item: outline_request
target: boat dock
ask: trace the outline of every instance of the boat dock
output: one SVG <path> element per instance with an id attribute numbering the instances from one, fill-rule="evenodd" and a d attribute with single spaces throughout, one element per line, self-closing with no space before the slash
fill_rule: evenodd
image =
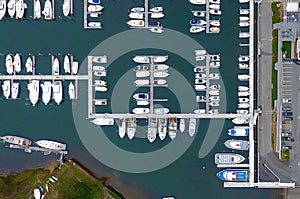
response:
<path id="1" fill-rule="evenodd" d="M 89 23 L 88 20 L 88 14 L 90 14 L 88 11 L 88 0 L 84 0 L 83 11 L 84 11 L 83 13 L 83 17 L 84 29 L 102 29 L 102 25 L 100 26 L 89 26 L 88 23 Z M 72 8 L 71 10 L 73 10 Z"/>
<path id="2" fill-rule="evenodd" d="M 206 0 L 206 4 L 205 5 L 206 9 L 206 13 L 205 17 L 207 24 L 206 22 L 205 28 L 206 26 L 205 30 L 207 34 L 216 34 L 220 32 L 214 32 L 210 31 L 211 23 L 210 25 L 211 18 L 210 20 L 210 15 L 211 15 L 209 11 L 211 9 L 209 8 L 210 4 L 209 0 Z M 221 6 L 221 0 L 219 5 Z M 221 26 L 217 27 L 220 28 L 221 28 Z M 215 27 L 214 25 L 213 27 Z"/>
<path id="3" fill-rule="evenodd" d="M 88 75 L 5 75 L 1 74 L 0 76 L 0 80 L 88 80 Z"/>

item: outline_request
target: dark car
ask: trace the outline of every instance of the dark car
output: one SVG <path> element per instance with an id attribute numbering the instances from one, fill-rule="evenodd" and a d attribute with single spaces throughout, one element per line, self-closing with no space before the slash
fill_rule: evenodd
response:
<path id="1" fill-rule="evenodd" d="M 283 111 L 292 111 L 292 107 L 283 107 Z"/>
<path id="2" fill-rule="evenodd" d="M 284 145 L 283 144 L 282 149 L 287 150 L 293 149 L 292 148 L 292 146 L 288 145 Z"/>
<path id="3" fill-rule="evenodd" d="M 282 115 L 285 116 L 292 116 L 294 114 L 291 112 L 283 112 Z"/>
<path id="4" fill-rule="evenodd" d="M 291 137 L 281 137 L 281 140 L 284 141 L 291 141 Z"/>
<path id="5" fill-rule="evenodd" d="M 283 120 L 293 120 L 293 117 L 289 116 L 285 116 L 284 118 L 283 116 Z"/>

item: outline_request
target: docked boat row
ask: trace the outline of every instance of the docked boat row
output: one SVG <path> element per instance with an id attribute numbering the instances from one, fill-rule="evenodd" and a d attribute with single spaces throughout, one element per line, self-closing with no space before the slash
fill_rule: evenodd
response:
<path id="1" fill-rule="evenodd" d="M 25 13 L 25 9 L 27 9 L 27 4 L 23 1 L 25 0 L 9 0 L 7 3 L 7 0 L 0 0 L 0 20 L 1 20 L 5 17 L 6 13 L 12 18 L 21 19 L 23 18 Z"/>
<path id="2" fill-rule="evenodd" d="M 100 21 L 96 20 L 101 15 L 104 8 L 101 4 L 101 1 L 99 0 L 88 0 L 87 13 L 87 14 L 92 20 L 87 22 L 87 26 L 90 28 L 101 29 L 102 27 L 102 23 Z"/>
<path id="3" fill-rule="evenodd" d="M 107 57 L 105 56 L 93 56 L 92 59 L 92 71 L 94 75 L 93 84 L 94 88 L 96 92 L 104 92 L 108 91 L 107 82 L 101 78 L 103 78 L 106 77 L 107 73 L 106 67 L 103 65 L 107 63 Z M 106 106 L 108 103 L 108 99 L 103 98 L 97 99 L 99 98 L 94 98 L 93 101 L 95 106 Z"/>
<path id="4" fill-rule="evenodd" d="M 78 62 L 73 60 L 73 59 L 74 58 L 70 59 L 69 55 L 65 55 L 64 58 L 63 62 L 63 66 L 65 74 L 69 74 L 76 75 L 78 72 L 79 66 Z M 60 75 L 60 63 L 58 58 L 53 56 L 52 57 L 52 75 Z"/>
<path id="5" fill-rule="evenodd" d="M 15 99 L 14 100 L 18 98 L 19 92 L 19 82 L 14 82 L 10 80 L 4 80 L 2 85 L 2 89 L 4 97 L 7 99 L 9 99 L 11 96 L 11 99 Z"/>

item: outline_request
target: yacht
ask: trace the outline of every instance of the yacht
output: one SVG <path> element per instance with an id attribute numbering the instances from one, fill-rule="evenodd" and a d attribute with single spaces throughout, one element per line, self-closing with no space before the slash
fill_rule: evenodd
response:
<path id="1" fill-rule="evenodd" d="M 13 60 L 12 55 L 8 54 L 6 57 L 5 66 L 6 64 L 6 69 L 7 73 L 11 75 L 12 73 L 13 75 L 14 69 L 13 64 Z"/>
<path id="2" fill-rule="evenodd" d="M 204 85 L 196 85 L 194 86 L 196 91 L 205 91 L 206 90 L 206 86 Z"/>
<path id="3" fill-rule="evenodd" d="M 209 93 L 209 95 L 219 95 L 219 90 L 210 90 Z"/>
<path id="4" fill-rule="evenodd" d="M 196 5 L 202 5 L 206 4 L 206 0 L 189 0 L 190 3 Z"/>
<path id="5" fill-rule="evenodd" d="M 68 16 L 70 14 L 71 6 L 71 1 L 69 0 L 64 0 L 63 3 L 62 7 L 63 13 L 64 16 Z"/>
<path id="6" fill-rule="evenodd" d="M 141 106 L 146 106 L 150 104 L 150 102 L 145 100 L 140 100 L 135 102 L 138 104 L 136 105 Z"/>
<path id="7" fill-rule="evenodd" d="M 213 114 L 218 114 L 219 113 L 218 109 L 212 109 L 208 111 L 210 112 L 208 113 Z"/>
<path id="8" fill-rule="evenodd" d="M 244 110 L 241 109 L 237 110 L 237 113 L 240 114 L 248 114 L 250 112 L 248 110 Z"/>
<path id="9" fill-rule="evenodd" d="M 235 126 L 235 127 L 228 130 L 228 135 L 233 136 L 248 136 L 249 134 L 249 127 L 245 126 Z M 249 123 L 249 119 L 247 118 L 234 118 L 232 121 L 237 124 L 244 124 Z"/>
<path id="10" fill-rule="evenodd" d="M 169 113 L 169 109 L 167 108 L 154 108 L 154 114 L 165 114 Z"/>
<path id="11" fill-rule="evenodd" d="M 29 94 L 29 98 L 33 106 L 35 106 L 38 101 L 39 97 L 39 81 L 37 80 L 31 80 L 31 81 L 28 85 Z"/>
<path id="12" fill-rule="evenodd" d="M 190 21 L 190 25 L 193 26 L 202 26 L 207 24 L 207 22 L 201 19 L 191 19 Z"/>
<path id="13" fill-rule="evenodd" d="M 195 58 L 196 61 L 201 61 L 205 59 L 205 56 L 201 55 L 197 55 Z"/>
<path id="14" fill-rule="evenodd" d="M 112 118 L 102 117 L 98 117 L 100 118 L 97 118 L 91 121 L 93 123 L 96 125 L 103 126 L 114 125 L 114 119 Z"/>
<path id="15" fill-rule="evenodd" d="M 238 91 L 249 91 L 249 87 L 245 86 L 238 86 Z"/>
<path id="16" fill-rule="evenodd" d="M 205 11 L 191 10 L 191 11 L 193 15 L 193 16 L 198 17 L 205 17 L 206 16 L 206 12 Z"/>
<path id="17" fill-rule="evenodd" d="M 249 98 L 238 98 L 239 103 L 245 103 L 249 102 Z"/>
<path id="18" fill-rule="evenodd" d="M 11 81 L 9 80 L 5 80 L 3 81 L 2 90 L 4 95 L 6 99 L 9 99 L 9 97 L 11 93 Z"/>
<path id="19" fill-rule="evenodd" d="M 240 32 L 239 34 L 239 38 L 249 38 L 250 37 L 250 33 L 248 32 Z"/>
<path id="20" fill-rule="evenodd" d="M 19 82 L 13 82 L 12 85 L 11 95 L 12 99 L 17 99 L 19 91 Z"/>
<path id="21" fill-rule="evenodd" d="M 250 92 L 249 94 L 249 91 L 239 91 L 238 94 L 239 97 L 248 96 L 249 96 Z"/>
<path id="22" fill-rule="evenodd" d="M 155 71 L 153 74 L 154 78 L 164 78 L 169 76 L 169 73 L 162 71 Z"/>
<path id="23" fill-rule="evenodd" d="M 164 14 L 159 12 L 152 12 L 150 15 L 150 17 L 153 19 L 157 19 L 165 17 L 164 16 Z"/>
<path id="24" fill-rule="evenodd" d="M 249 21 L 249 17 L 245 16 L 240 16 L 239 18 L 240 22 L 243 21 Z"/>
<path id="25" fill-rule="evenodd" d="M 53 15 L 52 4 L 50 0 L 46 0 L 45 3 L 44 8 L 42 12 L 42 13 L 44 16 L 45 20 L 51 20 L 53 19 Z"/>
<path id="26" fill-rule="evenodd" d="M 206 96 L 200 95 L 202 96 L 196 96 L 196 102 L 206 102 Z"/>
<path id="27" fill-rule="evenodd" d="M 177 132 L 177 119 L 175 118 L 170 118 L 169 120 L 168 133 L 171 140 L 175 139 Z"/>
<path id="28" fill-rule="evenodd" d="M 93 62 L 96 63 L 104 64 L 107 63 L 107 57 L 105 56 L 94 56 L 92 59 Z"/>
<path id="29" fill-rule="evenodd" d="M 220 79 L 220 74 L 218 73 L 213 73 L 209 74 L 209 79 L 213 80 L 217 80 Z"/>
<path id="30" fill-rule="evenodd" d="M 221 102 L 217 101 L 212 101 L 208 103 L 210 104 L 209 105 L 213 107 L 219 106 L 220 104 L 219 103 Z"/>
<path id="31" fill-rule="evenodd" d="M 102 28 L 101 23 L 102 22 L 89 22 L 88 25 L 90 27 L 95 27 Z"/>
<path id="32" fill-rule="evenodd" d="M 144 24 L 144 20 L 131 20 L 127 22 L 128 25 L 134 27 L 144 27 L 145 23 Z"/>
<path id="33" fill-rule="evenodd" d="M 205 114 L 206 112 L 206 110 L 204 109 L 198 109 L 194 110 L 194 113 L 197 114 Z"/>
<path id="34" fill-rule="evenodd" d="M 63 89 L 62 85 L 62 81 L 55 81 L 52 85 L 53 95 L 54 101 L 59 105 L 61 103 L 63 95 L 63 90 L 61 89 Z"/>
<path id="35" fill-rule="evenodd" d="M 131 12 L 144 12 L 144 10 L 145 12 L 144 7 L 133 7 L 132 9 L 131 7 Z"/>
<path id="36" fill-rule="evenodd" d="M 157 79 L 156 80 L 155 79 L 153 83 L 155 84 L 153 85 L 166 85 L 167 81 L 163 79 Z"/>
<path id="37" fill-rule="evenodd" d="M 147 56 L 135 56 L 133 59 L 134 62 L 139 63 L 150 63 L 150 58 Z"/>
<path id="38" fill-rule="evenodd" d="M 163 7 L 159 6 L 160 7 L 154 7 L 150 8 L 150 12 L 162 12 L 163 11 Z"/>
<path id="39" fill-rule="evenodd" d="M 249 69 L 249 65 L 245 63 L 239 63 L 239 69 Z"/>
<path id="40" fill-rule="evenodd" d="M 196 130 L 196 119 L 194 118 L 190 118 L 189 123 L 189 134 L 191 137 L 195 134 Z"/>
<path id="41" fill-rule="evenodd" d="M 75 87 L 73 83 L 71 81 L 69 84 L 68 90 L 69 98 L 71 99 L 75 99 Z"/>
<path id="42" fill-rule="evenodd" d="M 16 145 L 24 146 L 28 146 L 32 144 L 32 141 L 26 138 L 17 136 L 8 135 L 6 136 L 0 137 L 0 139 L 1 139 L 5 142 Z"/>
<path id="43" fill-rule="evenodd" d="M 139 12 L 133 12 L 129 14 L 128 17 L 132 19 L 143 19 L 144 18 L 144 14 Z"/>
<path id="44" fill-rule="evenodd" d="M 152 27 L 148 29 L 150 30 L 150 31 L 154 33 L 163 33 L 164 31 L 162 27 Z"/>
<path id="45" fill-rule="evenodd" d="M 79 65 L 78 61 L 73 61 L 71 68 L 72 74 L 75 75 L 78 73 Z"/>
<path id="46" fill-rule="evenodd" d="M 135 80 L 134 82 L 136 85 L 137 86 L 142 86 L 149 85 L 150 81 L 146 79 L 137 79 L 139 80 Z"/>
<path id="47" fill-rule="evenodd" d="M 220 0 L 209 0 L 210 3 L 216 4 L 220 4 Z"/>
<path id="48" fill-rule="evenodd" d="M 194 50 L 195 55 L 197 56 L 202 55 L 206 55 L 207 53 L 207 51 L 202 49 L 203 50 Z"/>
<path id="49" fill-rule="evenodd" d="M 218 27 L 210 27 L 209 30 L 210 32 L 215 33 L 219 33 L 220 32 L 220 28 Z"/>
<path id="50" fill-rule="evenodd" d="M 197 26 L 191 26 L 189 31 L 191 32 L 189 33 L 199 33 L 205 30 L 205 27 Z"/>
<path id="51" fill-rule="evenodd" d="M 149 94 L 147 93 L 137 93 L 133 95 L 133 98 L 136 100 L 149 100 Z"/>
<path id="52" fill-rule="evenodd" d="M 15 8 L 16 10 L 16 19 L 22 19 L 24 15 L 25 10 L 27 7 L 23 0 L 16 0 Z"/>
<path id="53" fill-rule="evenodd" d="M 100 5 L 89 5 L 88 8 L 88 12 L 101 12 L 99 11 L 103 10 L 104 7 Z"/>
<path id="54" fill-rule="evenodd" d="M 223 165 L 238 164 L 244 161 L 246 159 L 241 155 L 233 153 L 216 153 L 215 156 L 215 164 L 219 165 Z"/>
<path id="55" fill-rule="evenodd" d="M 31 72 L 32 74 L 33 70 L 33 62 L 31 57 L 29 56 L 26 61 L 25 64 L 26 71 L 27 73 Z"/>
<path id="56" fill-rule="evenodd" d="M 195 78 L 198 79 L 202 79 L 206 78 L 206 74 L 202 73 L 195 73 Z"/>
<path id="57" fill-rule="evenodd" d="M 94 103 L 97 107 L 98 105 L 101 106 L 106 106 L 107 104 L 107 99 L 96 99 L 95 98 Z"/>
<path id="58" fill-rule="evenodd" d="M 201 73 L 206 72 L 206 66 L 197 66 L 195 67 L 194 68 L 194 72 L 197 73 Z"/>
<path id="59" fill-rule="evenodd" d="M 148 121 L 148 129 L 147 138 L 151 144 L 156 138 L 157 130 L 157 119 L 155 118 L 149 118 Z"/>
<path id="60" fill-rule="evenodd" d="M 59 62 L 58 58 L 54 58 L 54 60 L 52 66 L 52 74 L 55 75 L 59 75 L 60 70 L 59 67 L 60 69 Z"/>
<path id="61" fill-rule="evenodd" d="M 15 10 L 15 6 L 16 0 L 9 0 L 7 4 L 7 10 L 10 17 L 13 18 L 15 14 L 16 8 Z"/>
<path id="62" fill-rule="evenodd" d="M 95 85 L 98 86 L 106 86 L 107 84 L 107 82 L 103 80 L 95 80 Z"/>
<path id="63" fill-rule="evenodd" d="M 235 118 L 231 121 L 235 124 L 248 124 L 249 122 L 249 118 L 239 117 Z"/>
<path id="64" fill-rule="evenodd" d="M 221 25 L 220 20 L 211 20 L 209 23 L 210 25 L 215 26 L 220 26 Z"/>
<path id="65" fill-rule="evenodd" d="M 168 56 L 167 55 L 165 56 L 153 56 L 153 62 L 156 63 L 162 63 L 168 60 Z"/>
<path id="66" fill-rule="evenodd" d="M 150 113 L 150 109 L 148 108 L 135 108 L 132 110 L 134 114 L 149 114 Z"/>
<path id="67" fill-rule="evenodd" d="M 195 79 L 195 84 L 203 84 L 207 82 L 207 80 L 203 79 Z"/>
<path id="68" fill-rule="evenodd" d="M 34 11 L 35 19 L 40 19 L 41 17 L 42 12 L 41 9 L 41 4 L 40 0 L 34 0 Z"/>
<path id="69" fill-rule="evenodd" d="M 160 139 L 163 140 L 165 139 L 167 132 L 167 119 L 163 118 L 159 118 L 161 119 L 158 119 L 158 134 Z"/>
<path id="70" fill-rule="evenodd" d="M 37 145 L 41 147 L 53 150 L 65 150 L 66 148 L 66 144 L 60 143 L 55 141 L 47 140 L 40 140 L 36 142 Z"/>
<path id="71" fill-rule="evenodd" d="M 240 74 L 242 75 L 238 75 L 238 79 L 241 81 L 249 81 L 250 77 L 250 75 L 244 74 Z"/>
<path id="72" fill-rule="evenodd" d="M 248 150 L 249 148 L 249 141 L 243 140 L 239 140 L 231 139 L 224 142 L 224 143 L 227 148 L 237 150 Z"/>
<path id="73" fill-rule="evenodd" d="M 98 77 L 106 77 L 107 75 L 107 71 L 106 70 L 104 71 L 100 71 L 96 70 L 98 71 L 94 71 L 94 75 Z"/>
<path id="74" fill-rule="evenodd" d="M 124 138 L 126 134 L 126 119 L 125 118 L 121 118 L 119 121 L 119 136 L 120 138 Z"/>
<path id="75" fill-rule="evenodd" d="M 158 64 L 154 65 L 154 70 L 157 70 L 164 71 L 169 69 L 169 66 L 165 64 Z"/>
<path id="76" fill-rule="evenodd" d="M 50 81 L 45 81 L 45 82 L 41 84 L 42 92 L 42 100 L 45 105 L 46 105 L 50 102 L 51 98 L 51 94 L 52 90 L 51 91 L 52 86 L 50 85 L 52 85 Z"/>
<path id="77" fill-rule="evenodd" d="M 210 96 L 209 99 L 211 101 L 220 101 L 220 96 Z"/>
<path id="78" fill-rule="evenodd" d="M 219 68 L 220 66 L 220 62 L 218 61 L 212 61 L 214 62 L 210 62 L 209 66 L 212 68 Z"/>
<path id="79" fill-rule="evenodd" d="M 148 71 L 136 71 L 136 77 L 138 78 L 142 77 L 146 77 L 150 76 L 150 72 Z"/>
<path id="80" fill-rule="evenodd" d="M 239 3 L 248 3 L 250 1 L 248 0 L 239 0 Z"/>
<path id="81" fill-rule="evenodd" d="M 210 4 L 209 7 L 211 9 L 216 10 L 220 10 L 220 4 Z"/>
<path id="82" fill-rule="evenodd" d="M 211 9 L 210 11 L 209 9 L 209 13 L 213 15 L 221 15 L 222 14 L 221 10 L 214 9 Z"/>
<path id="83" fill-rule="evenodd" d="M 246 27 L 250 25 L 251 24 L 247 21 L 240 21 L 239 24 L 240 27 Z"/>
<path id="84" fill-rule="evenodd" d="M 220 90 L 221 86 L 220 84 L 212 84 L 212 86 L 211 84 L 209 88 L 212 90 Z"/>
<path id="85" fill-rule="evenodd" d="M 217 177 L 221 179 L 221 180 L 228 181 L 248 181 L 249 172 L 248 169 L 226 169 L 217 173 Z"/>
<path id="86" fill-rule="evenodd" d="M 240 55 L 238 59 L 239 62 L 245 62 L 249 61 L 249 56 L 245 55 Z"/>
<path id="87" fill-rule="evenodd" d="M 21 73 L 21 58 L 19 54 L 17 52 L 14 57 L 14 62 L 13 63 L 15 72 L 19 73 L 20 71 Z"/>
<path id="88" fill-rule="evenodd" d="M 64 69 L 64 70 L 66 74 L 70 74 L 71 72 L 70 59 L 68 55 L 65 55 L 64 58 L 64 63 L 63 61 Z"/>
<path id="89" fill-rule="evenodd" d="M 249 13 L 249 9 L 240 9 L 239 11 L 240 15 L 248 15 Z"/>
<path id="90" fill-rule="evenodd" d="M 238 106 L 238 108 L 249 108 L 250 106 L 250 104 L 248 103 L 239 103 Z"/>
<path id="91" fill-rule="evenodd" d="M 132 140 L 135 135 L 136 131 L 136 125 L 137 127 L 136 122 L 136 118 L 130 118 L 129 120 L 128 118 L 127 129 L 127 135 L 130 140 Z"/>
<path id="92" fill-rule="evenodd" d="M 185 129 L 185 119 L 183 118 L 181 118 L 179 124 L 179 129 L 181 133 L 183 133 Z"/>
<path id="93" fill-rule="evenodd" d="M 107 87 L 103 86 L 95 86 L 95 91 L 104 92 L 105 92 L 109 89 Z"/>

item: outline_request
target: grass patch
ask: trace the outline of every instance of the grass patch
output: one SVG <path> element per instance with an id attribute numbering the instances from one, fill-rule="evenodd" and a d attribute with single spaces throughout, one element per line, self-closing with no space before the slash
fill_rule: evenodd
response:
<path id="1" fill-rule="evenodd" d="M 290 151 L 288 150 L 281 150 L 281 161 L 289 161 L 290 159 Z"/>
<path id="2" fill-rule="evenodd" d="M 271 133 L 271 142 L 272 148 L 275 152 L 276 139 L 277 123 L 277 114 L 275 113 L 272 114 L 272 118 Z"/>
<path id="3" fill-rule="evenodd" d="M 282 3 L 274 2 L 272 4 L 273 17 L 272 15 L 272 21 L 273 25 L 274 23 L 278 23 L 282 21 L 281 16 Z"/>
<path id="4" fill-rule="evenodd" d="M 275 69 L 275 64 L 278 60 L 278 30 L 276 29 L 272 31 L 272 83 L 273 87 L 272 92 L 272 106 L 274 109 L 274 102 L 277 98 L 277 71 Z"/>
<path id="5" fill-rule="evenodd" d="M 292 45 L 291 41 L 283 41 L 282 46 L 282 51 L 285 55 L 285 58 L 291 58 L 291 43 Z"/>

